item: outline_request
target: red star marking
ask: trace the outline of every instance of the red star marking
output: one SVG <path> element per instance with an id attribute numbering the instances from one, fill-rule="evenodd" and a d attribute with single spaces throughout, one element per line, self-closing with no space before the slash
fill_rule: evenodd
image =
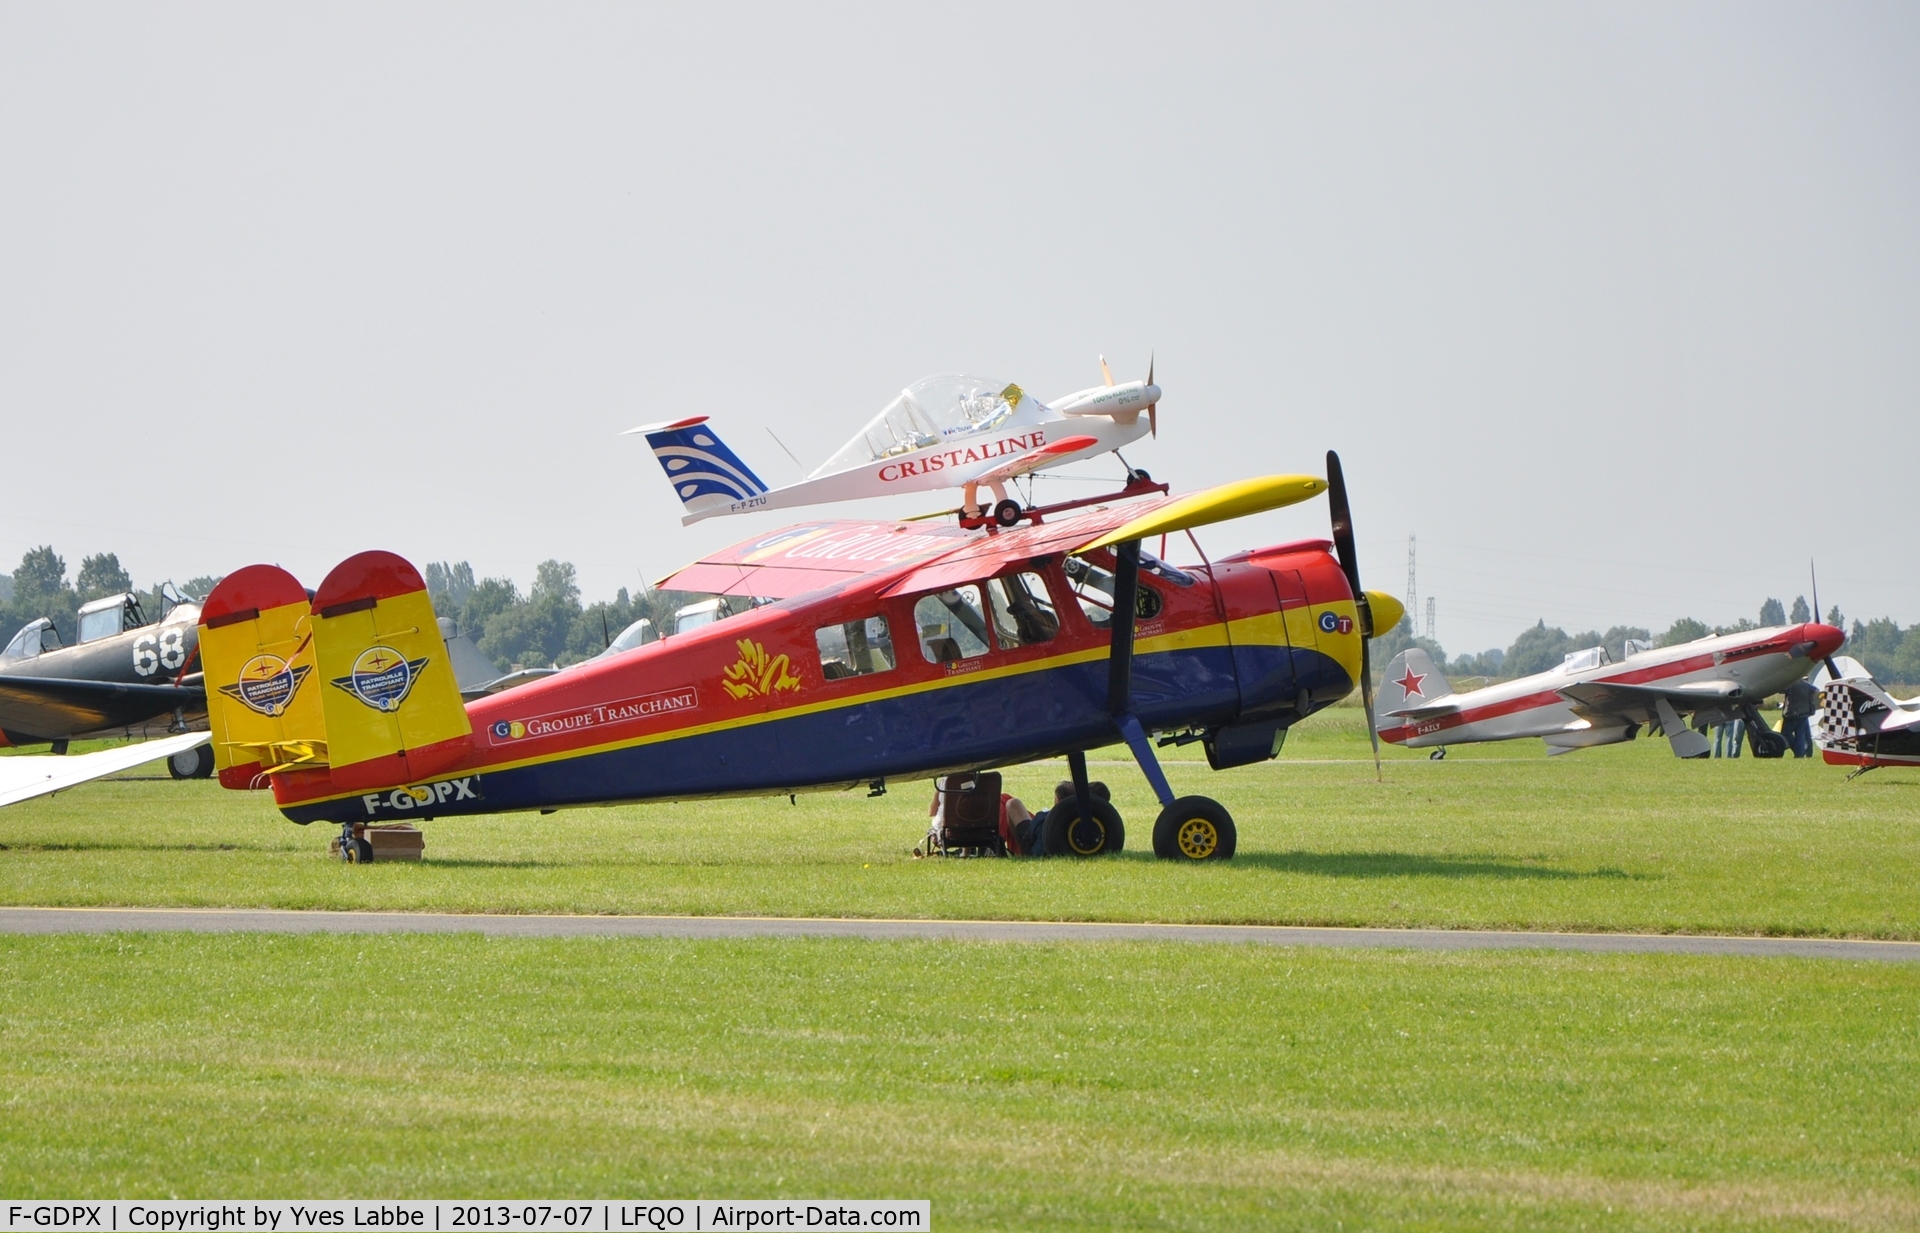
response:
<path id="1" fill-rule="evenodd" d="M 1411 695 L 1424 696 L 1420 687 L 1424 680 L 1424 674 L 1415 674 L 1409 669 L 1404 677 L 1398 679 L 1395 683 L 1399 685 L 1405 693 Z"/>

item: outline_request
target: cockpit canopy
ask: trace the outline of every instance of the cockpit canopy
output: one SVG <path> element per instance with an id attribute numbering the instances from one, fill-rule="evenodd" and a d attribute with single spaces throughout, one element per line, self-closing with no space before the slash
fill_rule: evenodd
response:
<path id="1" fill-rule="evenodd" d="M 1562 674 L 1569 674 L 1601 667 L 1611 662 L 1608 652 L 1604 647 L 1593 647 L 1579 651 L 1568 653 L 1559 669 Z"/>
<path id="2" fill-rule="evenodd" d="M 1017 387 L 962 374 L 937 374 L 914 382 L 883 408 L 858 434 L 810 475 L 814 479 L 934 445 L 947 438 L 990 429 L 1008 421 L 1026 395 Z"/>
<path id="3" fill-rule="evenodd" d="M 61 649 L 61 641 L 49 618 L 42 617 L 30 622 L 19 631 L 0 654 L 0 658 L 13 659 L 25 659 L 37 656 L 43 652 Z"/>
<path id="4" fill-rule="evenodd" d="M 82 644 L 117 634 L 147 624 L 137 596 L 130 592 L 94 599 L 78 609 L 77 641 Z"/>

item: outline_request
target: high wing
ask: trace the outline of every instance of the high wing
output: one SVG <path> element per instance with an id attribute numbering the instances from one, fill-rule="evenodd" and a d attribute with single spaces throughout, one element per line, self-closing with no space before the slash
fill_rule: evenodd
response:
<path id="1" fill-rule="evenodd" d="M 170 756 L 205 743 L 212 738 L 209 732 L 183 734 L 82 755 L 20 755 L 0 757 L 0 807 L 81 784 L 90 780 Z"/>
<path id="2" fill-rule="evenodd" d="M 903 566 L 944 553 L 980 534 L 948 524 L 841 520 L 800 524 L 739 543 L 706 556 L 657 582 L 658 589 L 782 599 L 841 584 L 889 566 Z"/>
<path id="3" fill-rule="evenodd" d="M 1576 713 L 1592 721 L 1621 715 L 1626 712 L 1649 711 L 1660 701 L 1665 701 L 1677 712 L 1687 712 L 1743 700 L 1746 694 L 1741 686 L 1731 680 L 1714 680 L 1668 687 L 1595 681 L 1566 685 L 1557 690 L 1561 695 L 1577 703 Z"/>
<path id="4" fill-rule="evenodd" d="M 201 687 L 102 682 L 62 678 L 34 677 L 0 674 L 0 728 L 10 732 L 52 738 L 144 721 L 177 708 L 205 709 L 205 693 Z"/>
<path id="5" fill-rule="evenodd" d="M 1085 551 L 1126 540 L 1171 532 L 1292 504 L 1325 491 L 1326 480 L 1309 476 L 1271 476 L 1224 485 L 1186 496 L 1163 496 L 1098 508 L 1053 521 L 994 532 L 964 530 L 952 524 L 840 521 L 800 524 L 720 550 L 658 581 L 660 589 L 781 599 L 837 585 L 892 567 L 908 571 L 880 592 L 890 596 L 948 587 L 997 573 L 1008 566 L 1055 554 Z"/>

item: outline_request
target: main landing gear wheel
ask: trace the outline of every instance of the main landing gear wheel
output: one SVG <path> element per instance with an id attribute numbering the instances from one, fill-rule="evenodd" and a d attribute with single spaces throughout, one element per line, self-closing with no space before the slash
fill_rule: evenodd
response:
<path id="1" fill-rule="evenodd" d="M 356 838 L 344 842 L 342 846 L 342 859 L 348 864 L 365 864 L 372 863 L 374 859 L 373 849 L 370 841 L 364 838 Z"/>
<path id="2" fill-rule="evenodd" d="M 1429 759 L 1435 761 L 1444 760 L 1447 752 L 1445 747 L 1437 747 L 1429 755 Z"/>
<path id="3" fill-rule="evenodd" d="M 209 745 L 201 745 L 194 748 L 173 754 L 166 760 L 170 776 L 177 780 L 209 778 L 214 771 L 214 756 Z"/>
<path id="4" fill-rule="evenodd" d="M 1153 846 L 1156 856 L 1162 859 L 1195 861 L 1232 859 L 1237 845 L 1237 831 L 1228 811 L 1217 802 L 1202 796 L 1180 797 L 1164 808 L 1155 822 Z"/>
<path id="5" fill-rule="evenodd" d="M 1079 819 L 1076 799 L 1070 796 L 1049 810 L 1044 835 L 1045 851 L 1048 856 L 1065 855 L 1084 857 L 1117 853 L 1123 850 L 1126 839 L 1123 819 L 1110 803 L 1094 799 L 1088 819 Z"/>
<path id="6" fill-rule="evenodd" d="M 1022 508 L 1017 501 L 1010 498 L 999 501 L 993 508 L 992 515 L 997 526 L 1010 529 L 1018 524 L 1022 515 Z"/>

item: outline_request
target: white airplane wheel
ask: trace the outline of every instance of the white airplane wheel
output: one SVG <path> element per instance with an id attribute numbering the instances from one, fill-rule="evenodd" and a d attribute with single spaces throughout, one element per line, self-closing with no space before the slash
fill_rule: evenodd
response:
<path id="1" fill-rule="evenodd" d="M 214 759 L 211 749 L 205 744 L 194 748 L 173 754 L 167 760 L 169 775 L 176 780 L 208 778 L 214 770 Z"/>

